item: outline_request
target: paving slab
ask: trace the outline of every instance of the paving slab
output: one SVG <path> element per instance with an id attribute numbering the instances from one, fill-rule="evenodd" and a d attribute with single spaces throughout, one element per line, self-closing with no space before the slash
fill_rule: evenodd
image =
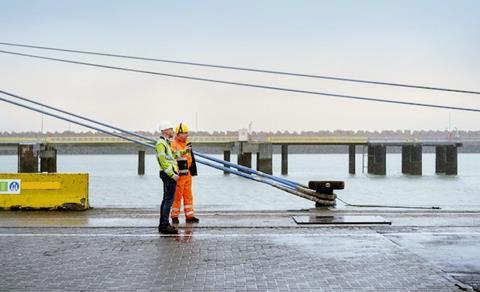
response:
<path id="1" fill-rule="evenodd" d="M 452 291 L 459 290 L 458 281 L 414 253 L 393 243 L 380 234 L 370 230 L 354 230 L 341 233 L 337 230 L 318 230 L 308 233 L 272 228 L 239 233 L 234 229 L 216 229 L 208 233 L 203 229 L 182 229 L 180 236 L 161 236 L 149 228 L 135 228 L 126 233 L 114 228 L 105 228 L 102 233 L 90 233 L 88 228 L 78 229 L 73 232 L 67 228 L 49 229 L 49 233 L 37 232 L 39 228 L 1 228 L 0 235 L 1 250 L 0 259 L 2 275 L 0 282 L 1 289 L 16 290 L 124 290 L 150 289 L 155 290 L 182 291 L 190 289 L 196 291 L 215 291 L 229 289 L 233 291 L 263 290 L 308 291 Z"/>
<path id="2" fill-rule="evenodd" d="M 478 262 L 480 246 L 480 226 L 477 212 L 434 211 L 364 210 L 307 210 L 268 212 L 199 212 L 200 224 L 180 224 L 178 236 L 164 236 L 157 233 L 158 215 L 155 209 L 95 209 L 84 212 L 0 212 L 0 290 L 37 291 L 103 291 L 107 290 L 124 291 L 386 291 L 461 291 L 479 289 L 480 269 Z M 331 225 L 297 225 L 291 216 L 306 216 L 310 214 L 334 214 L 354 216 L 380 216 L 392 221 L 392 225 L 339 226 Z"/>
<path id="3" fill-rule="evenodd" d="M 201 220 L 201 224 L 196 227 L 201 228 L 224 227 L 226 228 L 243 227 L 292 227 L 297 226 L 292 216 L 379 216 L 391 222 L 393 226 L 432 227 L 436 226 L 453 227 L 473 227 L 480 226 L 480 211 L 458 211 L 424 210 L 415 211 L 409 210 L 383 210 L 371 209 L 345 210 L 341 209 L 325 210 L 310 209 L 310 210 L 272 211 L 260 211 L 250 212 L 246 211 L 214 212 L 201 212 L 197 213 Z M 159 215 L 157 209 L 93 209 L 86 211 L 0 211 L 0 227 L 154 227 L 158 225 Z M 181 226 L 186 226 L 184 218 L 180 218 Z"/>

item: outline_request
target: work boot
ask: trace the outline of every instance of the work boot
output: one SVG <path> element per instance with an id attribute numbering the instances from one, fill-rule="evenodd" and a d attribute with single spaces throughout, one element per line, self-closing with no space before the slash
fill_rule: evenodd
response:
<path id="1" fill-rule="evenodd" d="M 170 225 L 159 225 L 158 229 L 159 233 L 166 234 L 178 234 L 178 230 L 174 227 Z"/>
<path id="2" fill-rule="evenodd" d="M 199 223 L 199 219 L 195 217 L 190 217 L 192 218 L 187 218 L 186 221 L 186 223 Z"/>
<path id="3" fill-rule="evenodd" d="M 178 217 L 172 217 L 172 224 L 179 224 L 179 220 Z"/>

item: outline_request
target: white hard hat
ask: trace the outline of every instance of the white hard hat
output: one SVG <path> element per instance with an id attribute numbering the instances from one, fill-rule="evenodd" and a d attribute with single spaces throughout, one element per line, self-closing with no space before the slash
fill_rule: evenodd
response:
<path id="1" fill-rule="evenodd" d="M 169 122 L 167 121 L 163 121 L 160 125 L 159 130 L 161 131 L 169 129 L 173 129 L 173 125 Z"/>

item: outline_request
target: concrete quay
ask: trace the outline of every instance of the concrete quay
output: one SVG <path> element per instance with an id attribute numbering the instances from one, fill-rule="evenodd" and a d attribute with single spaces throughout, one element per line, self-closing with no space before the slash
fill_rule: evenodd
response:
<path id="1" fill-rule="evenodd" d="M 0 212 L 0 291 L 19 291 L 202 291 L 475 291 L 480 291 L 480 211 L 410 210 L 369 209 L 349 208 L 351 209 L 236 212 L 199 212 L 200 224 L 193 225 L 181 223 L 179 236 L 165 236 L 157 233 L 158 211 L 151 209 L 93 209 L 82 212 Z M 370 224 L 322 225 L 312 224 L 298 225 L 291 216 L 333 216 L 338 217 L 379 216 L 391 222 L 391 225 Z"/>

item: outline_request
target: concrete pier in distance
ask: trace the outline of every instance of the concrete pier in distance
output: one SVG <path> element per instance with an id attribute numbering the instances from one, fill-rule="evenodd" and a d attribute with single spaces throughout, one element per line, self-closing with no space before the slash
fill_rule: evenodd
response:
<path id="1" fill-rule="evenodd" d="M 368 145 L 368 173 L 370 174 L 381 175 L 386 175 L 386 146 L 382 144 L 372 144 Z"/>
<path id="2" fill-rule="evenodd" d="M 37 151 L 34 150 L 34 144 L 18 144 L 18 173 L 37 173 L 38 171 L 38 158 Z"/>
<path id="3" fill-rule="evenodd" d="M 288 144 L 284 144 L 282 145 L 281 146 L 281 174 L 283 175 L 287 175 L 288 173 Z"/>
<path id="4" fill-rule="evenodd" d="M 272 163 L 273 147 L 271 143 L 262 143 L 260 144 L 259 145 L 259 150 L 257 154 L 257 169 L 262 172 L 269 174 L 273 174 Z"/>
<path id="5" fill-rule="evenodd" d="M 138 153 L 138 175 L 144 175 L 145 173 L 145 150 L 139 150 Z"/>
<path id="6" fill-rule="evenodd" d="M 355 174 L 355 167 L 356 169 L 355 161 L 356 163 L 355 159 L 356 151 L 355 152 L 356 145 L 352 144 L 353 145 L 349 145 L 349 174 Z"/>
<path id="7" fill-rule="evenodd" d="M 229 150 L 224 150 L 224 159 L 223 157 L 224 161 L 226 161 L 230 162 L 231 160 L 231 151 Z M 229 172 L 225 171 L 224 170 L 224 174 L 230 174 Z M 226 165 L 225 167 L 227 167 Z"/>
<path id="8" fill-rule="evenodd" d="M 56 173 L 57 171 L 57 152 L 56 148 L 49 144 L 40 144 L 39 156 L 40 160 L 40 172 Z"/>
<path id="9" fill-rule="evenodd" d="M 406 145 L 402 146 L 402 173 L 410 175 L 422 175 L 422 145 L 418 144 L 411 145 Z"/>

